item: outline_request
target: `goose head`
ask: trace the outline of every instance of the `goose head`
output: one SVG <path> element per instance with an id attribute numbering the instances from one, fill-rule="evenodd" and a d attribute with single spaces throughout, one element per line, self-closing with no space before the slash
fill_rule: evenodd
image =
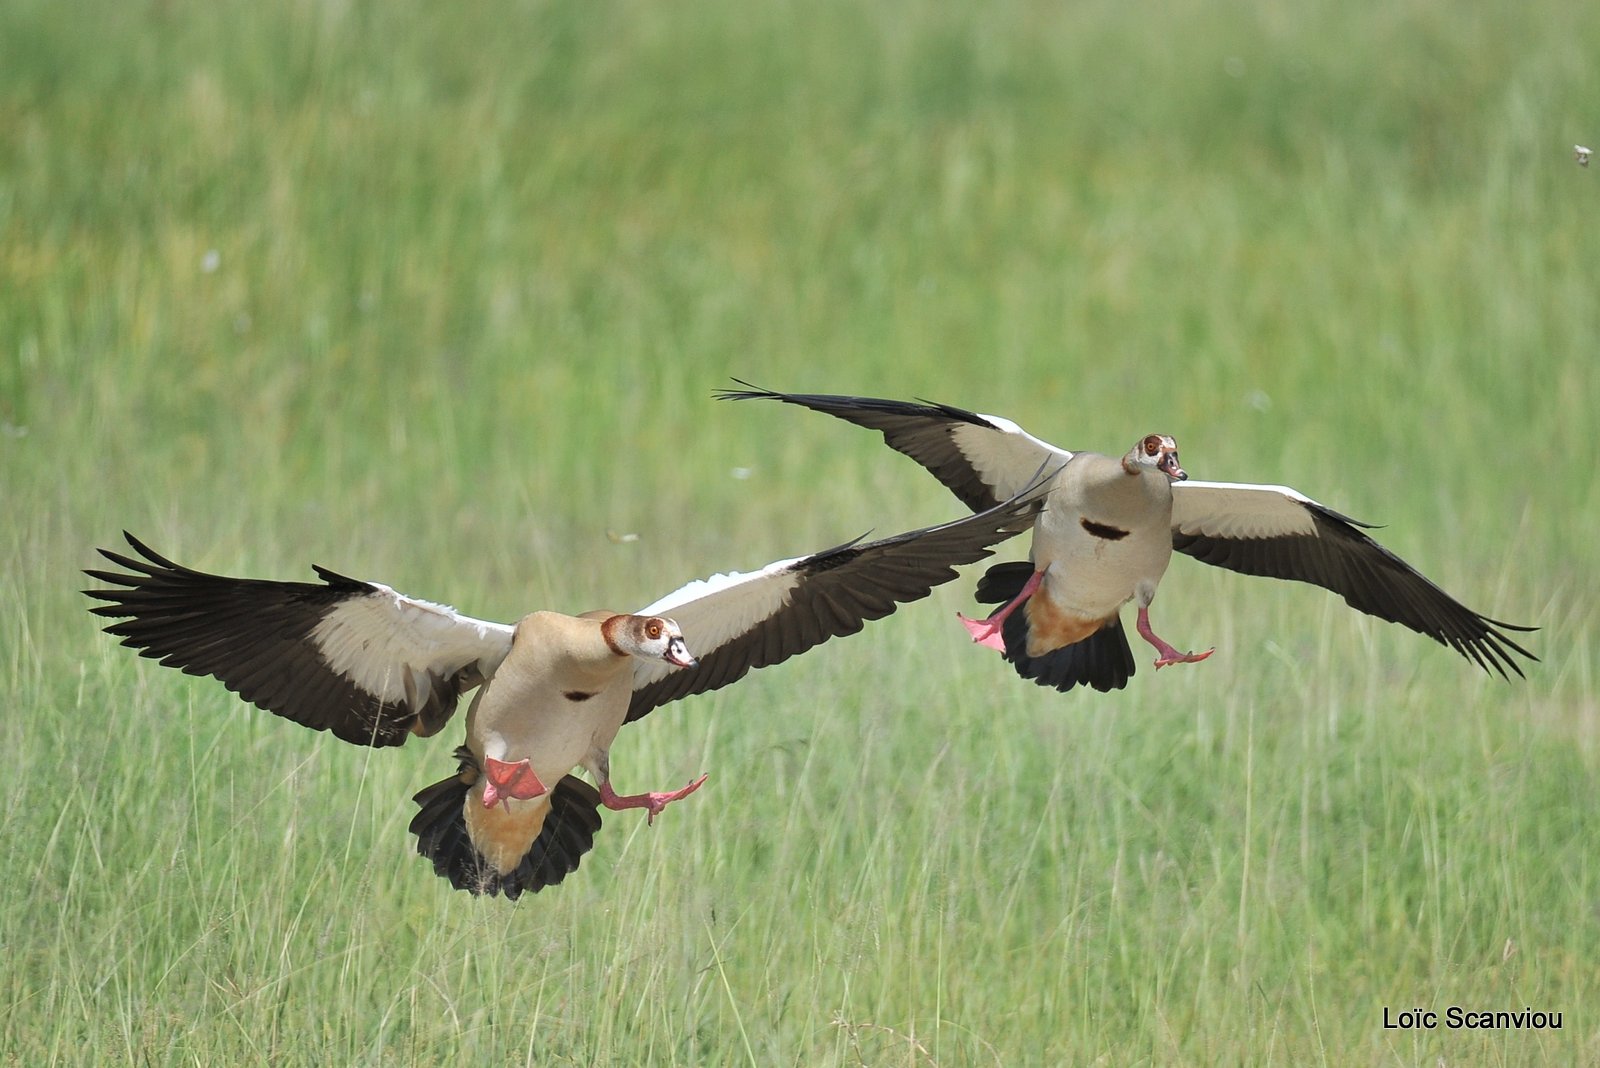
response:
<path id="1" fill-rule="evenodd" d="M 1135 475 L 1145 468 L 1154 469 L 1163 473 L 1173 482 L 1186 480 L 1189 475 L 1180 467 L 1176 440 L 1167 434 L 1149 434 L 1136 444 L 1122 459 L 1124 469 L 1131 475 Z"/>
<path id="2" fill-rule="evenodd" d="M 618 615 L 606 619 L 602 625 L 602 632 L 608 645 L 616 652 L 649 660 L 659 660 L 679 668 L 693 668 L 699 662 L 688 650 L 681 630 L 676 622 L 668 618 L 652 616 Z"/>

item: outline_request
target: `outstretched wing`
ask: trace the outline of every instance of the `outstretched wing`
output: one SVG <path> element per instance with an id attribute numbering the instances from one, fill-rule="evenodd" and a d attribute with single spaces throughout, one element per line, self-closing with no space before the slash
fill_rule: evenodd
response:
<path id="1" fill-rule="evenodd" d="M 998 506 L 953 522 L 871 542 L 855 541 L 801 558 L 776 562 L 754 573 L 721 575 L 691 583 L 641 610 L 639 614 L 671 617 L 678 623 L 699 666 L 679 670 L 657 661 L 636 661 L 629 722 L 672 700 L 729 685 L 753 669 L 776 664 L 833 638 L 858 632 L 866 621 L 890 615 L 899 604 L 924 598 L 935 587 L 958 576 L 955 567 L 988 557 L 992 546 L 1030 527 L 1042 505 L 1046 473 L 1035 471 L 1036 478 L 1021 485 L 1022 492 Z"/>
<path id="2" fill-rule="evenodd" d="M 719 399 L 772 399 L 826 413 L 867 428 L 880 431 L 887 445 L 920 463 L 974 512 L 986 510 L 1019 493 L 1042 464 L 1058 470 L 1073 454 L 1034 437 L 1012 421 L 999 417 L 983 415 L 948 405 L 834 395 L 788 394 L 760 389 L 734 379 L 748 389 L 718 391 Z"/>
<path id="3" fill-rule="evenodd" d="M 1338 593 L 1354 608 L 1421 633 L 1451 647 L 1487 671 L 1523 673 L 1511 653 L 1538 660 L 1505 632 L 1525 632 L 1537 629 L 1495 621 L 1469 609 L 1358 528 L 1365 526 L 1287 487 L 1195 481 L 1173 483 L 1172 529 L 1175 549 L 1206 563 L 1247 574 L 1308 582 Z"/>
<path id="4" fill-rule="evenodd" d="M 105 604 L 91 608 L 92 613 L 119 621 L 104 628 L 141 655 L 193 675 L 208 675 L 256 706 L 357 745 L 400 746 L 409 734 L 432 735 L 450 718 L 461 694 L 490 677 L 511 647 L 512 627 L 461 615 L 449 607 L 403 596 L 385 585 L 352 579 L 317 566 L 322 584 L 230 578 L 193 571 L 164 558 L 124 532 L 140 559 L 101 549 L 101 554 L 125 572 L 89 570 L 84 573 L 114 588 L 82 591 Z"/>

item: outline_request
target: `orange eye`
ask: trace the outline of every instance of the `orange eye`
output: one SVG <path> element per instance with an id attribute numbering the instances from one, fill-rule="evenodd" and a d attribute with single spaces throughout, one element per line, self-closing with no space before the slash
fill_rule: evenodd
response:
<path id="1" fill-rule="evenodd" d="M 1155 456 L 1159 449 L 1159 440 L 1152 435 L 1146 439 L 1144 445 L 1147 456 Z"/>
<path id="2" fill-rule="evenodd" d="M 659 621 L 652 620 L 647 624 L 646 631 L 649 638 L 653 639 L 660 638 L 662 631 L 662 627 Z"/>

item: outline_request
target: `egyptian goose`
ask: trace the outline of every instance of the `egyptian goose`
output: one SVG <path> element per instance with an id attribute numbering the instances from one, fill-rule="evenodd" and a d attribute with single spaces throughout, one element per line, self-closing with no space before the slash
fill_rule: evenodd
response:
<path id="1" fill-rule="evenodd" d="M 648 820 L 701 785 L 704 775 L 676 791 L 620 796 L 612 790 L 608 752 L 620 727 L 673 700 L 726 686 L 755 668 L 776 664 L 836 636 L 849 635 L 956 576 L 954 567 L 987 557 L 993 544 L 1028 528 L 1044 494 L 1042 478 L 999 506 L 954 522 L 871 542 L 853 542 L 746 574 L 726 574 L 691 583 L 633 614 L 532 612 L 513 626 L 472 618 L 449 608 L 316 567 L 321 583 L 251 580 L 206 574 L 175 564 L 126 534 L 138 558 L 103 549 L 100 554 L 126 571 L 88 570 L 86 574 L 115 588 L 83 591 L 104 602 L 90 611 L 119 621 L 104 628 L 141 654 L 192 675 L 210 675 L 259 708 L 356 744 L 388 747 L 441 730 L 465 692 L 476 687 L 455 774 L 415 794 L 419 810 L 410 825 L 420 851 L 455 888 L 511 898 L 561 882 L 592 846 L 601 808 L 646 808 Z M 598 788 L 567 772 L 580 765 L 593 776 Z"/>
<path id="2" fill-rule="evenodd" d="M 723 399 L 771 399 L 819 411 L 880 432 L 889 446 L 919 462 L 973 510 L 990 507 L 1044 465 L 1054 472 L 1045 507 L 1037 521 L 1029 561 L 995 564 L 978 584 L 977 600 L 1003 606 L 986 620 L 961 619 L 975 641 L 1000 651 L 1023 677 L 1064 691 L 1083 683 L 1103 692 L 1123 688 L 1135 667 L 1120 618 L 1120 607 L 1132 599 L 1137 605 L 1137 631 L 1159 654 L 1154 667 L 1201 661 L 1213 652 L 1181 653 L 1151 630 L 1148 610 L 1174 549 L 1204 562 L 1241 573 L 1309 582 L 1339 593 L 1352 607 L 1445 643 L 1487 671 L 1523 673 L 1511 653 L 1538 660 L 1505 632 L 1535 630 L 1490 619 L 1470 610 L 1360 530 L 1364 525 L 1284 486 L 1191 481 L 1179 464 L 1177 447 L 1170 435 L 1148 434 L 1121 457 L 1061 449 L 1032 436 L 1010 420 L 946 405 L 843 396 L 776 393 L 738 382 L 747 389 L 719 391 Z"/>

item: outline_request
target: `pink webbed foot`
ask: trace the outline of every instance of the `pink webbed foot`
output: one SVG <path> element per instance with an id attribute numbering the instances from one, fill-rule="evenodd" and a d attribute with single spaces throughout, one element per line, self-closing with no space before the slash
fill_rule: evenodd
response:
<path id="1" fill-rule="evenodd" d="M 1016 596 L 990 616 L 982 620 L 972 619 L 958 612 L 958 618 L 974 642 L 1002 653 L 1006 651 L 1001 629 L 1005 620 L 1025 601 L 1036 592 L 1043 579 L 1044 571 L 1035 571 L 1030 577 Z"/>
<path id="2" fill-rule="evenodd" d="M 527 758 L 514 762 L 505 762 L 488 756 L 484 762 L 485 780 L 483 794 L 483 807 L 490 808 L 508 799 L 528 800 L 543 795 L 548 790 L 531 767 L 531 761 Z"/>
<path id="3" fill-rule="evenodd" d="M 970 618 L 958 612 L 958 619 L 969 634 L 975 643 L 1003 653 L 1005 648 L 1000 623 L 996 622 L 993 617 L 981 620 Z"/>
<path id="4" fill-rule="evenodd" d="M 1200 653 L 1182 653 L 1169 646 L 1161 650 L 1163 655 L 1154 662 L 1154 667 L 1158 669 L 1172 664 L 1183 663 L 1197 663 L 1206 659 L 1216 650 L 1212 648 Z"/>
<path id="5" fill-rule="evenodd" d="M 1196 663 L 1207 659 L 1215 650 L 1209 649 L 1202 653 L 1187 653 L 1181 652 L 1155 634 L 1149 624 L 1147 607 L 1141 607 L 1138 612 L 1136 629 L 1140 635 L 1157 650 L 1160 655 L 1153 665 L 1157 669 L 1173 664 L 1182 663 Z"/>
<path id="6" fill-rule="evenodd" d="M 630 808 L 645 808 L 647 812 L 647 825 L 652 824 L 654 819 L 669 803 L 682 799 L 695 791 L 706 781 L 707 775 L 703 774 L 680 790 L 669 792 L 649 792 L 633 795 L 616 795 L 608 780 L 600 785 L 601 801 L 605 806 L 614 810 L 622 810 Z"/>

